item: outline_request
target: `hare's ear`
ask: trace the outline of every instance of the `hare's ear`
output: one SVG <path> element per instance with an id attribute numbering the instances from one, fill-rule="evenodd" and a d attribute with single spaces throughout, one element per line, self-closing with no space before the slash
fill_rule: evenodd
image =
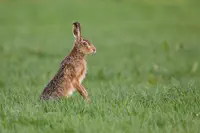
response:
<path id="1" fill-rule="evenodd" d="M 79 22 L 75 22 L 73 23 L 72 32 L 73 34 L 76 39 L 77 40 L 81 40 L 81 30 L 80 23 Z"/>

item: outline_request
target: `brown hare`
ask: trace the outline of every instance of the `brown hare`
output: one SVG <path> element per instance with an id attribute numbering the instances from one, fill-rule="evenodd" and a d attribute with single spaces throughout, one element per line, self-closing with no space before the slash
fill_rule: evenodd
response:
<path id="1" fill-rule="evenodd" d="M 82 81 L 85 77 L 87 67 L 86 66 L 85 55 L 95 53 L 96 49 L 92 43 L 91 43 L 87 40 L 82 38 L 81 33 L 81 29 L 79 21 L 72 24 L 72 31 L 75 38 L 74 45 L 73 43 L 73 48 L 69 54 L 69 55 L 65 57 L 63 61 L 61 62 L 59 70 L 53 78 L 47 85 L 44 89 L 40 97 L 41 100 L 55 99 L 57 98 L 70 96 L 76 89 L 86 101 L 90 100 L 88 98 L 88 94 L 86 90 L 81 84 Z"/>

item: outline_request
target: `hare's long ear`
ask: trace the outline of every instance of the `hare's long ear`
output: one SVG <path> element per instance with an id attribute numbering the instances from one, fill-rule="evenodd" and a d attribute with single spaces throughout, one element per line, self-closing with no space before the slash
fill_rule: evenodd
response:
<path id="1" fill-rule="evenodd" d="M 76 40 L 80 41 L 81 39 L 81 30 L 80 23 L 79 22 L 75 22 L 73 23 L 72 32 Z"/>

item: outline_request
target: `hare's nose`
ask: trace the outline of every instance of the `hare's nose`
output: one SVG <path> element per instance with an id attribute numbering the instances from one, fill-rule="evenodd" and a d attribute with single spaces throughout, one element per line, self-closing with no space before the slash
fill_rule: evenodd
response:
<path id="1" fill-rule="evenodd" d="M 96 53 L 96 49 L 94 47 L 93 52 L 94 53 Z"/>

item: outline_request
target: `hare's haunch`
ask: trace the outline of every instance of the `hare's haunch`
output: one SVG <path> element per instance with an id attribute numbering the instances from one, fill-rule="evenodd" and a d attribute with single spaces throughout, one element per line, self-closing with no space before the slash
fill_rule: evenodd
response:
<path id="1" fill-rule="evenodd" d="M 91 43 L 87 40 L 82 38 L 81 33 L 81 29 L 79 21 L 72 24 L 72 31 L 75 38 L 74 45 L 73 43 L 73 48 L 69 54 L 69 55 L 65 57 L 63 61 L 61 62 L 59 70 L 57 72 L 53 78 L 47 85 L 44 89 L 40 97 L 40 99 L 46 100 L 49 99 L 53 99 L 61 97 L 66 97 L 70 96 L 76 89 L 80 94 L 80 95 L 84 97 L 85 100 L 88 100 L 88 94 L 86 90 L 81 84 L 82 81 L 85 77 L 86 72 L 87 68 L 86 66 L 85 55 L 95 53 L 96 49 L 92 43 Z"/>

